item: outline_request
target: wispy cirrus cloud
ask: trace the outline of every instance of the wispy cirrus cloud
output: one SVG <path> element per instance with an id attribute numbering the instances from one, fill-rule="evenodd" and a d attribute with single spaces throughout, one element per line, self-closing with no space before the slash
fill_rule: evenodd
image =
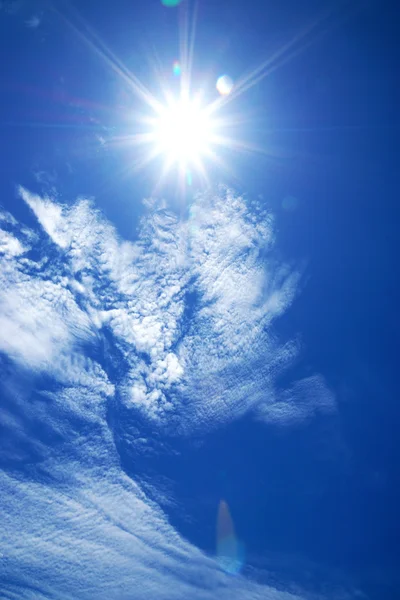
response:
<path id="1" fill-rule="evenodd" d="M 298 274 L 273 260 L 273 220 L 268 213 L 225 188 L 196 197 L 187 218 L 180 218 L 163 205 L 148 201 L 136 241 L 124 241 L 89 200 L 81 199 L 69 206 L 19 188 L 20 195 L 33 212 L 43 231 L 31 232 L 7 214 L 1 219 L 0 350 L 11 365 L 2 381 L 6 401 L 0 413 L 13 466 L 0 474 L 0 510 L 6 515 L 1 565 L 7 598 L 155 598 L 218 597 L 292 599 L 296 597 L 240 577 L 229 578 L 215 562 L 179 536 L 162 511 L 121 468 L 118 446 L 124 443 L 134 458 L 139 435 L 133 443 L 128 423 L 118 415 L 130 412 L 173 437 L 206 432 L 251 410 L 261 419 L 276 422 L 296 422 L 319 410 L 331 410 L 335 402 L 320 376 L 303 380 L 284 391 L 277 389 L 276 376 L 289 364 L 298 351 L 295 341 L 281 345 L 272 331 L 274 320 L 287 309 L 296 294 Z M 24 375 L 33 379 L 28 398 L 16 383 Z M 31 456 L 31 467 L 25 468 L 26 455 Z"/>

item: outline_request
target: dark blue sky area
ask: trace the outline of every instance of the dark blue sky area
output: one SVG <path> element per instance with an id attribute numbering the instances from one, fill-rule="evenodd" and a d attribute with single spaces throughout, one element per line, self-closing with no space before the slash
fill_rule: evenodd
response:
<path id="1" fill-rule="evenodd" d="M 268 569 L 278 581 L 286 578 L 325 592 L 338 586 L 358 588 L 369 598 L 393 600 L 400 593 L 399 564 L 400 446 L 397 433 L 400 423 L 397 359 L 400 333 L 398 268 L 399 180 L 399 113 L 398 26 L 400 14 L 397 2 L 359 1 L 354 2 L 199 0 L 193 79 L 207 83 L 207 94 L 213 98 L 216 78 L 225 72 L 238 79 L 315 21 L 315 28 L 295 46 L 294 55 L 233 103 L 231 110 L 247 121 L 232 133 L 262 148 L 263 153 L 222 151 L 232 173 L 226 174 L 210 165 L 212 183 L 222 181 L 271 208 L 276 220 L 276 260 L 285 260 L 303 272 L 295 302 L 275 324 L 276 334 L 284 341 L 296 337 L 302 349 L 294 364 L 279 377 L 282 389 L 292 381 L 320 372 L 335 396 L 338 410 L 332 415 L 316 415 L 298 426 L 280 426 L 256 422 L 251 414 L 198 439 L 159 438 L 144 422 L 143 429 L 152 441 L 152 451 L 132 458 L 130 447 L 109 415 L 123 470 L 135 480 L 166 477 L 175 496 L 175 504 L 163 506 L 173 526 L 193 544 L 212 553 L 216 507 L 221 497 L 228 501 L 237 530 L 246 547 L 249 577 L 255 567 Z M 73 9 L 70 3 L 24 3 L 15 11 L 0 9 L 0 197 L 2 205 L 29 226 L 35 219 L 15 193 L 16 185 L 58 194 L 60 200 L 69 204 L 79 195 L 91 196 L 123 238 L 136 239 L 141 199 L 151 194 L 160 164 L 156 162 L 135 174 L 130 167 L 136 149 L 101 143 L 130 129 L 140 105 L 125 85 L 73 29 L 72 22 L 84 35 L 87 24 L 129 69 L 149 87 L 155 88 L 154 61 L 167 71 L 178 56 L 179 9 L 167 9 L 156 0 L 120 0 L 110 3 L 86 0 Z M 171 180 L 161 192 L 178 211 L 183 209 Z M 25 26 L 32 13 L 41 16 L 38 27 Z M 128 413 L 117 418 L 128 424 L 137 417 Z"/>

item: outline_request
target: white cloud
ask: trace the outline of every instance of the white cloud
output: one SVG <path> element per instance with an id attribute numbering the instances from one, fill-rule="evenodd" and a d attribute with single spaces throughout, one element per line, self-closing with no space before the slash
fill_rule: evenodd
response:
<path id="1" fill-rule="evenodd" d="M 26 190 L 20 186 L 19 191 L 21 196 L 33 211 L 46 232 L 53 240 L 57 244 L 64 249 L 69 244 L 70 234 L 61 228 L 63 207 L 50 201 L 48 198 L 42 198 L 36 195 L 31 194 Z"/>
<path id="2" fill-rule="evenodd" d="M 215 427 L 222 420 L 236 418 L 251 408 L 265 404 L 265 396 L 271 400 L 270 412 L 286 421 L 291 403 L 276 405 L 273 392 L 276 373 L 296 354 L 296 344 L 290 343 L 280 347 L 272 332 L 272 322 L 290 306 L 297 289 L 298 273 L 273 260 L 273 218 L 256 204 L 249 206 L 244 199 L 221 187 L 218 193 L 202 194 L 192 203 L 188 220 L 179 220 L 176 215 L 155 201 L 147 201 L 148 212 L 142 219 L 139 239 L 136 243 L 120 240 L 115 230 L 86 199 L 70 206 L 61 205 L 20 188 L 21 195 L 33 211 L 45 231 L 64 252 L 63 257 L 70 269 L 69 290 L 80 295 L 80 303 L 91 316 L 91 322 L 109 327 L 126 363 L 125 378 L 120 384 L 121 398 L 128 404 L 142 408 L 147 417 L 163 421 L 167 428 L 170 409 L 180 412 L 182 427 Z M 182 405 L 178 400 L 184 393 L 191 401 Z"/>
<path id="3" fill-rule="evenodd" d="M 272 217 L 256 204 L 251 205 L 229 190 L 221 188 L 218 192 L 199 195 L 191 205 L 189 219 L 181 219 L 154 200 L 147 200 L 148 213 L 142 218 L 139 239 L 135 243 L 121 240 L 113 226 L 106 222 L 90 201 L 82 199 L 72 206 L 61 205 L 20 188 L 21 196 L 34 212 L 44 230 L 63 251 L 62 257 L 69 270 L 68 293 L 79 296 L 79 305 L 89 317 L 93 327 L 108 327 L 125 361 L 125 374 L 119 385 L 120 397 L 127 406 L 140 407 L 148 418 L 153 418 L 167 427 L 171 409 L 179 412 L 181 429 L 216 427 L 221 420 L 233 419 L 253 408 L 265 418 L 287 422 L 323 407 L 328 395 L 324 392 L 314 394 L 315 380 L 303 380 L 303 388 L 310 386 L 313 403 L 309 402 L 306 410 L 297 384 L 289 393 L 299 398 L 298 402 L 277 397 L 274 382 L 278 373 L 291 362 L 297 351 L 297 344 L 291 341 L 280 347 L 272 330 L 274 320 L 288 308 L 296 293 L 299 275 L 287 266 L 277 263 L 273 256 L 274 235 Z M 191 401 L 180 403 L 182 393 Z"/>
<path id="4" fill-rule="evenodd" d="M 319 376 L 295 383 L 289 391 L 276 390 L 276 378 L 298 352 L 295 341 L 280 345 L 272 331 L 273 320 L 288 307 L 296 292 L 298 274 L 272 260 L 273 224 L 269 215 L 226 189 L 195 199 L 189 219 L 181 219 L 155 202 L 148 204 L 137 242 L 124 241 L 88 200 L 82 199 L 72 205 L 62 205 L 21 188 L 19 192 L 54 245 L 43 243 L 43 232 L 27 233 L 8 217 L 9 232 L 3 237 L 5 251 L 0 273 L 0 350 L 35 379 L 29 403 L 7 383 L 10 405 L 0 409 L 0 417 L 14 437 L 33 445 L 40 479 L 0 473 L 0 511 L 4 516 L 0 568 L 14 575 L 6 590 L 8 597 L 35 598 L 195 598 L 240 598 L 292 600 L 296 597 L 240 577 L 228 577 L 215 562 L 179 536 L 156 505 L 122 472 L 117 445 L 143 442 L 130 442 L 129 424 L 119 415 L 139 411 L 152 424 L 176 436 L 209 430 L 252 409 L 261 420 L 292 422 L 333 406 L 333 398 Z M 30 245 L 38 255 L 49 252 L 36 262 L 29 253 Z M 22 465 L 24 454 L 13 458 Z M 112 425 L 109 418 L 110 405 L 113 409 Z"/>
<path id="5" fill-rule="evenodd" d="M 87 317 L 77 306 L 68 292 L 62 285 L 49 281 L 36 280 L 32 278 L 24 278 L 14 273 L 16 281 L 11 285 L 7 285 L 5 280 L 10 273 L 3 273 L 3 284 L 0 289 L 0 349 L 19 361 L 33 368 L 41 367 L 46 368 L 59 357 L 64 350 L 71 351 L 75 340 L 90 338 L 90 323 Z"/>
<path id="6" fill-rule="evenodd" d="M 16 224 L 17 226 L 17 221 L 13 216 L 12 214 L 6 211 L 4 211 L 0 206 L 0 223 L 1 221 L 4 223 L 8 223 L 15 226 Z"/>
<path id="7" fill-rule="evenodd" d="M 211 600 L 216 594 L 223 599 L 245 598 L 279 600 L 297 600 L 298 596 L 278 591 L 240 576 L 233 578 L 221 571 L 214 557 L 207 556 L 177 534 L 157 505 L 150 501 L 137 485 L 121 471 L 113 439 L 105 418 L 104 403 L 99 395 L 97 403 L 92 392 L 87 404 L 87 389 L 76 388 L 46 395 L 46 404 L 31 399 L 25 407 L 24 422 L 16 425 L 22 429 L 36 423 L 56 434 L 60 443 L 49 446 L 45 437 L 36 445 L 41 477 L 34 479 L 0 471 L 0 509 L 2 516 L 2 541 L 0 563 L 1 590 L 3 597 L 68 599 L 131 599 L 132 595 L 139 600 L 165 598 Z"/>
<path id="8" fill-rule="evenodd" d="M 26 250 L 19 240 L 12 235 L 8 232 L 0 229 L 0 253 L 10 256 L 17 256 L 23 254 Z"/>
<path id="9" fill-rule="evenodd" d="M 277 392 L 268 402 L 262 402 L 257 408 L 257 415 L 261 420 L 283 424 L 293 424 L 300 423 L 312 417 L 317 413 L 327 414 L 332 413 L 335 409 L 335 402 L 334 395 L 320 375 L 314 375 L 295 382 L 291 387 Z"/>
<path id="10" fill-rule="evenodd" d="M 23 598 L 75 598 L 81 600 L 96 598 L 127 600 L 135 596 L 138 600 L 160 598 L 177 599 L 192 598 L 205 600 L 215 598 L 215 592 L 221 599 L 248 598 L 255 600 L 296 600 L 297 596 L 249 581 L 239 575 L 234 579 L 219 569 L 216 561 L 206 556 L 177 535 L 159 511 L 150 505 L 139 489 L 112 465 L 104 464 L 107 470 L 100 480 L 95 478 L 95 472 L 86 469 L 70 474 L 64 473 L 64 481 L 68 483 L 68 493 L 58 486 L 45 486 L 39 483 L 19 482 L 4 473 L 0 475 L 0 487 L 2 491 L 0 502 L 3 517 L 2 536 L 2 570 L 13 574 L 3 583 L 3 593 Z"/>

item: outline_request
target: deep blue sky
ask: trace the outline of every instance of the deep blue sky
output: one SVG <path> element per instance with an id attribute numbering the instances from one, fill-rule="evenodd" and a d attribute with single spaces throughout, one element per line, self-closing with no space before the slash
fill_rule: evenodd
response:
<path id="1" fill-rule="evenodd" d="M 215 550 L 215 521 L 220 498 L 227 500 L 238 535 L 247 550 L 242 576 L 279 589 L 295 590 L 302 598 L 316 591 L 335 599 L 345 590 L 351 597 L 393 599 L 400 593 L 398 507 L 400 502 L 397 362 L 400 328 L 398 313 L 399 134 L 398 33 L 399 10 L 395 2 L 362 1 L 356 2 L 199 0 L 193 77 L 213 98 L 216 78 L 224 72 L 236 79 L 259 64 L 314 20 L 317 24 L 310 35 L 297 45 L 294 55 L 232 104 L 232 110 L 247 120 L 236 133 L 262 148 L 264 153 L 223 151 L 231 176 L 210 165 L 211 184 L 224 183 L 274 214 L 276 242 L 272 258 L 266 255 L 267 271 L 284 262 L 301 275 L 292 302 L 273 324 L 273 335 L 281 344 L 296 339 L 300 350 L 292 363 L 276 376 L 273 386 L 278 395 L 293 389 L 294 382 L 317 375 L 334 399 L 335 410 L 325 412 L 317 409 L 297 423 L 262 418 L 251 408 L 237 417 L 179 437 L 179 414 L 168 432 L 120 402 L 121 349 L 103 325 L 82 353 L 100 364 L 117 390 L 105 413 L 123 473 L 139 484 L 161 509 L 173 528 L 192 545 L 211 555 Z M 164 8 L 158 0 L 117 0 L 111 3 L 80 1 L 77 12 L 67 3 L 3 2 L 0 11 L 0 201 L 5 210 L 40 236 L 40 247 L 29 252 L 32 261 L 47 256 L 60 278 L 66 266 L 43 231 L 43 220 L 16 194 L 18 185 L 71 207 L 78 196 L 90 197 L 123 239 L 136 241 L 144 208 L 140 201 L 151 194 L 160 165 L 155 162 L 136 174 L 129 166 L 138 155 L 134 147 L 113 145 L 113 137 L 131 132 L 140 104 L 121 80 L 84 41 L 87 24 L 137 78 L 158 93 L 151 61 L 157 59 L 167 75 L 179 53 L 179 8 Z M 20 438 L 3 414 L 7 451 L 0 467 L 15 480 L 54 484 L 29 466 L 42 460 L 43 448 L 28 439 L 39 439 L 51 449 L 64 446 L 63 414 L 53 409 L 54 438 L 44 425 L 26 425 L 24 403 L 46 390 L 57 394 L 63 385 L 51 371 L 23 363 L 6 340 L 1 345 L 2 397 L 11 414 L 16 386 L 19 394 L 18 415 L 28 433 Z M 41 597 L 8 565 L 0 573 L 0 590 L 10 599 L 15 585 L 21 598 Z M 183 215 L 199 185 L 196 179 L 186 199 L 177 198 L 172 176 L 160 193 L 169 209 Z M 186 293 L 186 329 L 201 300 L 189 284 Z M 55 597 L 66 597 L 55 574 L 54 581 L 42 575 Z M 89 431 L 81 414 L 74 421 L 78 437 Z M 75 599 L 88 597 L 83 586 L 70 592 Z M 138 437 L 147 439 L 146 449 L 133 444 Z M 255 361 L 251 377 L 257 378 L 262 369 Z M 34 564 L 32 577 L 41 582 L 41 573 Z M 15 280 L 5 278 L 2 295 Z M 108 598 L 129 598 L 116 590 Z"/>

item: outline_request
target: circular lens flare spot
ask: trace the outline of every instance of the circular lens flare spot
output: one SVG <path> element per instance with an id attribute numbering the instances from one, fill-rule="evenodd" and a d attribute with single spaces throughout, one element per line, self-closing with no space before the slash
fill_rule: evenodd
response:
<path id="1" fill-rule="evenodd" d="M 223 75 L 218 78 L 216 85 L 216 87 L 218 91 L 221 95 L 228 95 L 232 90 L 234 84 L 232 79 L 227 75 Z"/>
<path id="2" fill-rule="evenodd" d="M 173 74 L 177 77 L 179 77 L 180 76 L 182 71 L 181 72 L 181 67 L 179 62 L 178 61 L 174 61 L 173 66 Z"/>

